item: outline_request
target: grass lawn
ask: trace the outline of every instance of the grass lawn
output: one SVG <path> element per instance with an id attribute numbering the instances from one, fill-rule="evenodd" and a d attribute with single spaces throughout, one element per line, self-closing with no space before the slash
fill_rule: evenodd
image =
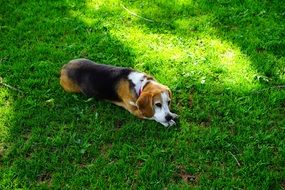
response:
<path id="1" fill-rule="evenodd" d="M 173 189 L 285 189 L 285 1 L 225 0 L 181 0 L 177 1 L 155 0 L 57 0 L 53 1 L 37 0 L 10 0 L 1 2 L 0 11 L 0 169 L 0 189 Z M 173 90 L 173 111 L 180 115 L 180 119 L 176 127 L 166 128 L 153 121 L 137 119 L 126 111 L 107 102 L 87 98 L 83 95 L 65 93 L 59 84 L 59 71 L 63 64 L 74 58 L 87 58 L 101 63 L 130 67 L 149 73 Z"/>

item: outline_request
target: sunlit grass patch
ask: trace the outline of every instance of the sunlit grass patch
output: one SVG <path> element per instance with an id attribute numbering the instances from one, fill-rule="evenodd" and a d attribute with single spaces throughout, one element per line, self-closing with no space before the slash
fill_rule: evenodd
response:
<path id="1" fill-rule="evenodd" d="M 4 152 L 7 147 L 7 145 L 5 145 L 6 141 L 10 134 L 9 131 L 10 133 L 9 129 L 10 129 L 14 114 L 13 113 L 13 101 L 9 93 L 9 89 L 5 89 L 0 83 L 0 156 L 1 158 L 4 154 Z"/>
<path id="2" fill-rule="evenodd" d="M 110 16 L 115 16 L 119 17 L 122 9 L 120 6 L 120 1 L 116 0 L 108 0 L 103 2 L 101 1 L 92 0 L 88 0 L 82 3 L 84 4 L 80 7 L 72 7 L 72 8 L 69 12 L 73 17 L 77 18 L 85 23 L 89 26 L 96 25 L 99 21 L 101 25 L 103 22 L 104 24 L 107 25 L 111 24 L 110 21 L 113 22 L 115 21 L 109 19 Z M 104 15 L 102 18 L 102 14 Z"/>
<path id="3" fill-rule="evenodd" d="M 179 33 L 189 36 L 195 36 L 201 32 L 206 32 L 205 34 L 207 35 L 215 32 L 214 28 L 210 27 L 207 23 L 211 22 L 211 17 L 210 17 L 207 15 L 195 15 L 195 16 L 188 18 L 177 18 L 173 23 L 174 26 Z"/>
<path id="4" fill-rule="evenodd" d="M 209 45 L 212 50 L 217 57 L 217 59 L 213 61 L 218 73 L 220 69 L 225 71 L 224 75 L 220 77 L 222 83 L 223 83 L 227 86 L 238 86 L 240 87 L 251 86 L 251 90 L 258 85 L 255 80 L 255 76 L 257 75 L 256 69 L 252 68 L 252 64 L 250 58 L 242 52 L 239 48 L 228 42 L 217 39 L 209 39 Z M 211 53 L 211 50 L 206 51 Z"/>
<path id="5" fill-rule="evenodd" d="M 74 0 L 57 1 L 33 0 L 19 2 L 13 0 L 2 3 L 0 9 L 3 14 L 1 18 L 0 57 L 0 74 L 6 82 L 24 92 L 24 97 L 15 91 L 0 86 L 0 189 L 142 189 L 279 189 L 284 188 L 284 128 L 285 124 L 284 57 L 283 21 L 285 5 L 283 1 L 266 2 L 262 1 L 195 1 L 181 0 L 175 1 L 153 0 L 88 0 L 84 1 Z M 126 111 L 108 102 L 88 98 L 83 95 L 66 93 L 59 85 L 59 69 L 70 60 L 80 57 L 87 58 L 100 63 L 129 67 L 151 74 L 161 82 L 169 86 L 173 93 L 172 110 L 180 116 L 176 126 L 172 128 L 165 128 L 153 121 L 137 119 Z"/>
<path id="6" fill-rule="evenodd" d="M 215 35 L 215 29 L 207 27 L 209 33 L 209 29 L 213 35 L 211 36 L 204 34 L 205 31 L 200 31 L 190 27 L 194 25 L 190 22 L 197 22 L 197 17 L 200 24 L 201 24 L 201 17 L 206 26 L 208 18 L 207 16 L 195 17 L 187 19 L 175 21 L 179 29 L 191 31 L 194 30 L 196 34 L 182 39 L 175 35 L 170 33 L 160 34 L 149 32 L 145 26 L 135 26 L 135 20 L 140 19 L 132 15 L 130 19 L 134 21 L 125 26 L 120 22 L 127 19 L 131 15 L 122 14 L 125 10 L 117 8 L 116 17 L 127 17 L 121 19 L 119 23 L 115 28 L 110 30 L 112 35 L 134 51 L 136 55 L 135 66 L 136 68 L 156 74 L 159 79 L 164 80 L 164 74 L 175 80 L 171 80 L 175 82 L 176 76 L 183 73 L 188 75 L 194 72 L 201 73 L 201 76 L 197 76 L 202 83 L 206 83 L 205 74 L 217 73 L 218 76 L 212 76 L 221 79 L 225 84 L 234 85 L 253 84 L 254 78 L 257 74 L 251 67 L 251 63 L 249 60 L 238 48 L 224 40 L 218 39 Z M 97 19 L 96 15 L 89 14 L 89 17 L 85 15 L 76 15 L 85 22 L 90 25 Z M 102 20 L 103 25 L 109 27 L 111 26 L 107 24 L 109 20 Z M 90 2 L 87 2 L 87 8 L 91 8 Z M 115 6 L 119 6 L 117 1 Z M 158 76 L 161 72 L 163 76 Z"/>
<path id="7" fill-rule="evenodd" d="M 200 36 L 199 38 L 189 37 L 182 39 L 172 34 L 158 34 L 147 32 L 145 28 L 130 27 L 126 27 L 119 30 L 112 30 L 111 32 L 115 37 L 119 39 L 129 47 L 133 49 L 137 56 L 135 64 L 138 69 L 144 70 L 157 74 L 159 79 L 168 81 L 170 78 L 173 83 L 177 82 L 177 76 L 182 75 L 196 78 L 198 80 L 202 83 L 223 82 L 225 86 L 251 86 L 248 90 L 254 87 L 256 73 L 252 67 L 249 58 L 245 55 L 236 47 L 232 44 L 218 39 L 214 36 Z"/>

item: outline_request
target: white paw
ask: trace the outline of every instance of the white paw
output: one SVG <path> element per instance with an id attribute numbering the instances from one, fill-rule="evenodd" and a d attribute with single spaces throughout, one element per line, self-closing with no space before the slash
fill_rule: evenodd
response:
<path id="1" fill-rule="evenodd" d="M 176 122 L 174 120 L 170 120 L 169 124 L 168 122 L 169 126 L 172 126 L 176 124 Z"/>
<path id="2" fill-rule="evenodd" d="M 171 113 L 171 115 L 174 119 L 179 117 L 177 114 L 173 113 Z"/>
<path id="3" fill-rule="evenodd" d="M 176 124 L 177 123 L 173 120 L 168 121 L 170 122 L 164 123 L 166 122 L 162 122 L 160 123 L 166 127 L 170 127 Z"/>

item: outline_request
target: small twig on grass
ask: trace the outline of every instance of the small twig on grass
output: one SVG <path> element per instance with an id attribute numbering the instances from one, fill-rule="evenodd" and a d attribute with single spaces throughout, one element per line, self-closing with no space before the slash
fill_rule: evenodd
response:
<path id="1" fill-rule="evenodd" d="M 241 166 L 240 162 L 238 161 L 234 154 L 229 151 L 228 151 L 235 160 L 239 167 L 240 166 Z"/>
<path id="2" fill-rule="evenodd" d="M 4 86 L 12 90 L 22 93 L 24 93 L 24 92 L 14 87 L 3 82 L 3 80 L 0 76 L 0 85 Z"/>
<path id="3" fill-rule="evenodd" d="M 131 14 L 132 15 L 134 16 L 142 19 L 150 22 L 154 22 L 155 21 L 141 16 L 133 12 L 128 9 L 122 4 L 121 3 L 121 7 Z"/>

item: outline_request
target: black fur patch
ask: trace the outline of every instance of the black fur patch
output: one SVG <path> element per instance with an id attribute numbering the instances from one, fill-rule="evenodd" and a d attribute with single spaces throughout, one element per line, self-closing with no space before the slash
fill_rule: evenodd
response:
<path id="1" fill-rule="evenodd" d="M 68 75 L 80 88 L 83 93 L 89 97 L 94 96 L 98 98 L 103 99 L 114 101 L 120 101 L 117 92 L 117 86 L 118 82 L 122 79 L 128 79 L 128 75 L 134 70 L 127 68 L 117 67 L 109 65 L 98 64 L 92 61 L 85 59 L 77 59 L 79 60 L 74 60 L 69 63 L 75 64 L 68 69 Z"/>

